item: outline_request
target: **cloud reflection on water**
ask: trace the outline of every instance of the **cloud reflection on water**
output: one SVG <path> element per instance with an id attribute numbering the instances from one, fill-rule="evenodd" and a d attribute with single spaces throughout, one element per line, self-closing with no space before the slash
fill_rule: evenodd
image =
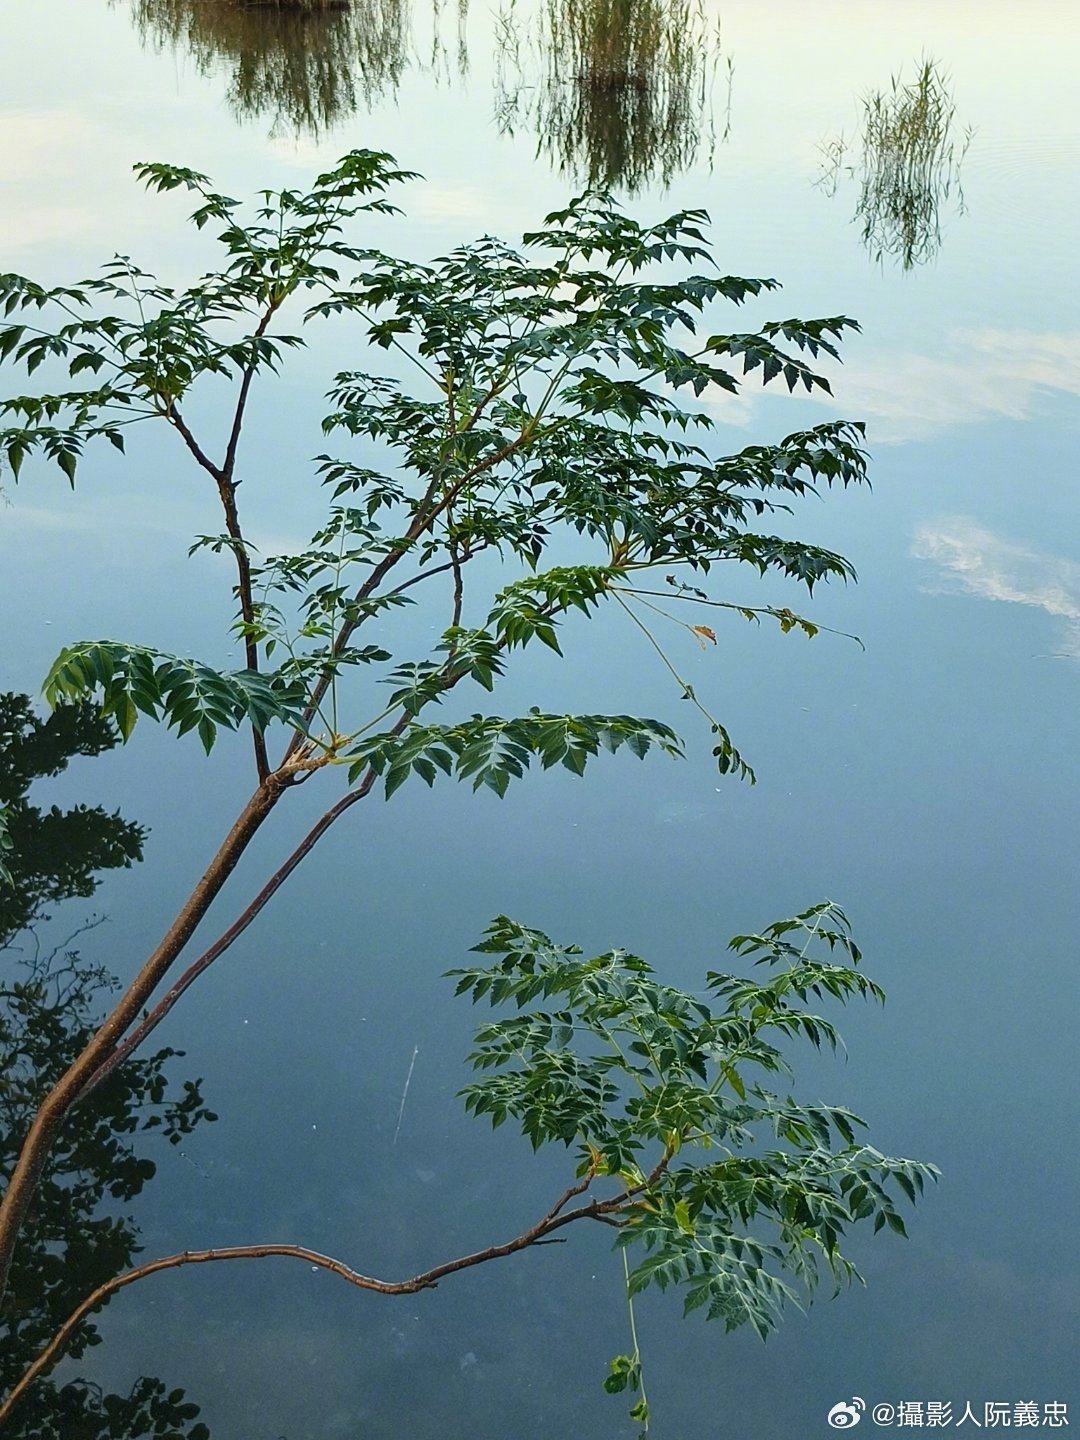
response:
<path id="1" fill-rule="evenodd" d="M 944 582 L 943 591 L 1036 607 L 1065 622 L 1064 632 L 1052 656 L 1080 661 L 1080 563 L 1015 544 L 982 527 L 969 517 L 951 516 L 917 528 L 912 548 L 913 556 L 936 564 Z"/>
<path id="2" fill-rule="evenodd" d="M 899 444 L 930 439 L 949 427 L 1003 419 L 1019 421 L 1033 419 L 1039 399 L 1054 394 L 1080 396 L 1080 331 L 1042 332 L 983 329 L 952 333 L 949 353 L 932 357 L 912 352 L 861 352 L 853 345 L 848 347 L 843 368 L 829 363 L 820 366 L 834 384 L 834 406 L 846 415 L 867 419 L 872 444 Z"/>

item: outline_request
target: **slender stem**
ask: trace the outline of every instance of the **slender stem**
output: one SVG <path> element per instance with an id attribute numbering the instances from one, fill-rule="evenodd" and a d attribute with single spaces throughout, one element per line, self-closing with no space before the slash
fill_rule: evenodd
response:
<path id="1" fill-rule="evenodd" d="M 252 337 L 253 350 L 251 358 L 244 369 L 223 465 L 222 472 L 227 480 L 233 482 L 237 450 L 252 380 L 258 367 L 258 352 L 256 344 L 266 333 L 280 302 L 271 300 Z"/>
<path id="2" fill-rule="evenodd" d="M 174 403 L 169 406 L 167 416 L 184 440 L 190 452 L 203 469 L 215 480 L 238 573 L 236 590 L 244 629 L 245 660 L 248 670 L 259 670 L 258 644 L 254 631 L 254 609 L 250 561 L 239 518 L 233 474 L 235 451 L 250 383 L 250 375 L 246 371 L 235 415 L 225 467 L 216 466 L 204 452 Z M 258 778 L 261 783 L 269 778 L 270 768 L 264 735 L 252 726 L 253 746 Z M 266 325 L 261 325 L 256 333 L 261 334 Z"/>
<path id="3" fill-rule="evenodd" d="M 779 620 L 792 620 L 796 623 L 802 623 L 805 619 L 789 610 L 781 610 L 773 606 L 754 606 L 714 600 L 701 595 L 683 592 L 675 589 L 664 591 L 627 587 L 621 589 L 621 593 L 639 598 L 645 596 L 653 596 L 670 600 L 681 600 L 692 604 L 730 610 L 745 616 L 756 616 L 766 615 Z M 814 621 L 810 622 L 814 630 L 852 640 L 865 651 L 865 645 L 857 635 L 837 630 Z M 679 624 L 686 623 L 655 606 L 649 607 Z M 641 568 L 628 564 L 627 569 L 640 568 L 651 569 L 655 566 L 651 562 Z"/>
<path id="4" fill-rule="evenodd" d="M 230 536 L 237 572 L 237 593 L 244 630 L 245 663 L 249 670 L 259 671 L 258 643 L 254 631 L 254 609 L 250 562 L 237 508 L 235 469 L 239 442 L 252 382 L 258 367 L 257 343 L 265 334 L 280 304 L 281 300 L 271 300 L 261 317 L 252 337 L 252 354 L 243 371 L 223 464 L 217 467 L 202 448 L 174 402 L 170 404 L 165 414 L 180 434 L 197 463 L 215 480 L 224 514 L 227 532 Z M 264 735 L 253 726 L 252 739 L 258 779 L 263 783 L 271 772 Z"/>
<path id="5" fill-rule="evenodd" d="M 638 1376 L 638 1386 L 645 1412 L 643 1424 L 643 1433 L 647 1433 L 649 1426 L 647 1396 L 636 1324 L 634 1301 L 630 1288 L 630 1277 L 627 1250 L 623 1247 L 621 1252 L 628 1309 L 630 1330 L 633 1348 L 633 1363 L 637 1366 Z"/>
<path id="6" fill-rule="evenodd" d="M 431 577 L 455 569 L 455 560 L 451 559 L 443 563 L 420 572 L 385 593 L 384 598 L 397 595 Z M 492 541 L 484 541 L 470 549 L 468 558 L 472 559 L 483 550 L 491 548 Z"/>
<path id="7" fill-rule="evenodd" d="M 716 722 L 713 717 L 697 700 L 693 689 L 674 667 L 662 647 L 645 624 L 622 598 L 617 589 L 611 589 L 610 593 L 622 607 L 633 622 L 643 633 L 666 667 L 683 691 L 685 695 L 708 720 L 715 726 Z"/>

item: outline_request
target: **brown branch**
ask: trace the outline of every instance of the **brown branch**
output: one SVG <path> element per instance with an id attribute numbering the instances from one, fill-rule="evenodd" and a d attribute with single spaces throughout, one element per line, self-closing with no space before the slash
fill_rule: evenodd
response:
<path id="1" fill-rule="evenodd" d="M 312 1265 L 329 1270 L 352 1284 L 362 1288 L 392 1294 L 408 1293 L 403 1289 L 359 1274 L 339 1261 L 303 1247 L 284 1244 L 269 1244 L 215 1250 L 189 1251 L 161 1258 L 128 1271 L 97 1287 L 72 1313 L 23 1375 L 0 1406 L 0 1426 L 6 1421 L 17 1404 L 37 1378 L 48 1371 L 58 1361 L 77 1327 L 95 1309 L 120 1290 L 153 1274 L 191 1264 L 282 1256 L 301 1259 Z"/>
<path id="2" fill-rule="evenodd" d="M 459 433 L 468 433 L 475 425 L 489 402 L 505 389 L 507 382 L 507 378 L 500 380 L 494 381 L 489 389 L 481 398 L 463 426 Z"/>
<path id="3" fill-rule="evenodd" d="M 187 447 L 199 465 L 219 483 L 223 475 L 222 470 L 214 464 L 200 446 L 174 403 L 170 403 L 166 412 L 166 417 L 182 437 Z"/>
<path id="4" fill-rule="evenodd" d="M 453 570 L 455 566 L 455 560 L 449 560 L 441 564 L 420 572 L 385 593 L 384 599 L 397 595 L 414 586 L 438 574 Z M 490 548 L 490 542 L 483 542 L 470 552 L 469 559 L 484 549 Z"/>
<path id="5" fill-rule="evenodd" d="M 88 1078 L 78 1098 L 80 1104 L 123 1062 L 164 1019 L 191 984 L 243 934 L 273 896 L 330 827 L 346 810 L 369 794 L 378 775 L 370 767 L 360 783 L 323 814 L 237 918 L 208 949 L 189 966 L 161 999 Z M 403 716 L 390 733 L 399 733 L 406 728 L 412 716 Z"/>
<path id="6" fill-rule="evenodd" d="M 243 371 L 240 388 L 222 470 L 222 474 L 231 482 L 233 480 L 237 450 L 251 384 L 257 368 L 257 350 L 253 349 L 252 358 Z M 271 301 L 252 336 L 253 344 L 264 336 L 280 302 Z"/>
<path id="7" fill-rule="evenodd" d="M 214 464 L 202 449 L 174 402 L 170 405 L 166 415 L 182 437 L 197 462 L 215 481 L 237 569 L 236 589 L 244 630 L 245 663 L 249 670 L 259 671 L 258 643 L 254 635 L 254 610 L 250 562 L 240 522 L 235 492 L 237 483 L 234 478 L 236 455 L 244 413 L 256 364 L 254 357 L 244 370 L 224 463 L 221 467 Z M 253 726 L 252 737 L 258 780 L 263 783 L 271 772 L 264 735 Z M 277 307 L 271 305 L 254 333 L 254 338 L 262 338 Z"/>
<path id="8" fill-rule="evenodd" d="M 288 785 L 292 771 L 287 769 L 275 773 L 254 792 L 170 927 L 114 1009 L 40 1105 L 26 1137 L 0 1205 L 0 1298 L 4 1293 L 17 1238 L 58 1129 L 90 1079 L 140 1013 L 210 907 L 249 844 Z"/>
<path id="9" fill-rule="evenodd" d="M 451 564 L 453 572 L 454 586 L 453 611 L 452 626 L 456 628 L 460 626 L 462 616 L 463 598 L 462 558 L 456 541 L 450 540 Z M 470 557 L 466 556 L 466 560 Z"/>
<path id="10" fill-rule="evenodd" d="M 548 1221 L 554 1219 L 564 1208 L 570 1200 L 584 1193 L 590 1186 L 597 1173 L 595 1163 L 589 1169 L 581 1181 L 576 1185 L 568 1188 L 547 1213 L 543 1220 Z"/>
<path id="11" fill-rule="evenodd" d="M 172 926 L 110 1015 L 73 1064 L 42 1103 L 29 1130 L 0 1208 L 0 1299 L 5 1290 L 15 1244 L 59 1126 L 76 1103 L 107 1076 L 164 1017 L 191 983 L 243 932 L 330 825 L 355 802 L 370 793 L 378 775 L 370 766 L 359 786 L 330 808 L 227 932 L 185 972 L 180 981 L 139 1026 L 131 1044 L 121 1041 L 191 936 L 254 835 L 285 790 L 306 772 L 302 755 L 281 766 L 256 790 Z M 414 717 L 405 713 L 392 729 L 391 734 L 402 734 Z M 447 675 L 445 689 L 453 688 L 468 672 Z M 559 606 L 546 607 L 554 614 Z"/>
<path id="12" fill-rule="evenodd" d="M 217 484 L 225 518 L 227 531 L 232 540 L 237 572 L 236 592 L 240 606 L 246 667 L 252 671 L 259 671 L 258 642 L 254 635 L 255 619 L 250 562 L 240 524 L 235 494 L 236 482 L 222 474 Z M 264 734 L 253 725 L 252 734 L 257 774 L 260 782 L 264 782 L 271 773 Z"/>
<path id="13" fill-rule="evenodd" d="M 362 1275 L 341 1261 L 302 1246 L 276 1243 L 183 1252 L 142 1264 L 100 1285 L 74 1310 L 0 1405 L 1 1426 L 36 1379 L 55 1365 L 80 1323 L 118 1291 L 154 1274 L 192 1264 L 277 1257 L 295 1258 L 331 1272 L 355 1287 L 387 1295 L 408 1295 L 436 1287 L 443 1277 L 550 1241 L 551 1232 L 581 1219 L 593 1219 L 609 1224 L 619 1224 L 613 1214 L 625 1201 L 627 1193 L 602 1202 L 594 1199 L 587 1205 L 565 1214 L 559 1213 L 570 1198 L 584 1192 L 596 1177 L 591 1170 L 580 1184 L 570 1188 L 538 1223 L 511 1241 L 486 1248 L 432 1268 L 405 1281 L 389 1282 Z"/>

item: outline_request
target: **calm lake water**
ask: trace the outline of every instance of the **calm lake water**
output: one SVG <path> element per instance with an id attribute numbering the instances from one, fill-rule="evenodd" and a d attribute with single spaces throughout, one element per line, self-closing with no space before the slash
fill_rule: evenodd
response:
<path id="1" fill-rule="evenodd" d="M 943 1181 L 911 1217 L 911 1236 L 855 1244 L 869 1285 L 791 1317 L 770 1344 L 681 1317 L 678 1299 L 647 1293 L 638 1316 L 656 1437 L 786 1440 L 829 1434 L 825 1414 L 839 1400 L 969 1402 L 1076 1403 L 1076 1016 L 1080 667 L 1080 313 L 1077 308 L 1080 11 L 1070 3 L 708 3 L 721 34 L 707 101 L 649 153 L 623 154 L 620 129 L 551 119 L 553 57 L 535 54 L 522 10 L 516 59 L 492 10 L 364 0 L 346 24 L 312 27 L 306 60 L 185 15 L 182 3 L 0 0 L 0 267 L 58 281 L 86 273 L 117 249 L 176 279 L 202 263 L 179 200 L 147 197 L 130 178 L 135 160 L 172 160 L 209 172 L 229 194 L 296 184 L 353 145 L 388 150 L 425 177 L 402 191 L 394 246 L 425 256 L 489 231 L 513 239 L 571 194 L 588 165 L 625 164 L 636 214 L 707 206 L 724 270 L 781 279 L 777 314 L 857 316 L 831 406 L 788 406 L 750 390 L 723 412 L 731 448 L 835 413 L 868 421 L 874 488 L 804 508 L 796 533 L 850 556 L 861 583 L 819 594 L 805 612 L 864 641 L 787 637 L 732 624 L 715 652 L 680 657 L 759 772 L 755 789 L 720 779 L 654 659 L 613 616 L 574 636 L 569 660 L 528 656 L 498 704 L 640 712 L 686 724 L 688 761 L 598 764 L 585 779 L 537 775 L 500 802 L 447 786 L 374 802 L 335 829 L 270 910 L 162 1027 L 221 1118 L 167 1154 L 137 1207 L 146 1255 L 265 1239 L 303 1242 L 377 1275 L 400 1276 L 521 1230 L 562 1187 L 565 1165 L 465 1119 L 455 1098 L 473 1017 L 442 978 L 500 911 L 587 947 L 627 946 L 689 989 L 722 963 L 725 939 L 830 896 L 845 905 L 888 1006 L 842 1017 L 850 1058 L 799 1064 L 802 1093 L 849 1105 L 870 1120 L 872 1144 L 940 1164 Z M 471 1272 L 416 1300 L 366 1296 L 292 1262 L 174 1272 L 122 1294 L 100 1319 L 105 1343 L 65 1370 L 121 1392 L 145 1372 L 189 1391 L 216 1440 L 363 1440 L 630 1435 L 625 1406 L 599 1389 L 608 1359 L 628 1347 L 621 1269 L 605 1235 L 573 1235 L 572 1243 Z M 111 635 L 217 659 L 230 579 L 215 558 L 185 559 L 191 536 L 217 527 L 211 495 L 157 430 L 134 442 L 128 461 L 93 456 L 76 490 L 36 466 L 0 509 L 4 647 L 0 688 L 34 692 L 60 644 Z M 235 745 L 202 755 L 143 724 L 130 745 L 40 787 L 40 798 L 116 806 L 151 829 L 144 865 L 106 880 L 92 904 L 109 922 L 82 942 L 85 955 L 129 976 L 158 937 L 247 792 Z M 861 243 L 859 99 L 927 56 L 948 72 L 961 187 L 941 198 L 939 242 L 910 267 Z M 339 329 L 259 399 L 245 469 L 254 540 L 270 547 L 305 533 L 321 391 L 350 348 Z M 210 921 L 227 921 L 301 832 L 303 804 L 261 839 Z M 794 593 L 736 576 L 732 599 L 796 603 Z M 823 147 L 842 133 L 849 147 L 833 183 L 823 183 Z M 53 933 L 76 926 L 90 903 L 69 902 Z"/>

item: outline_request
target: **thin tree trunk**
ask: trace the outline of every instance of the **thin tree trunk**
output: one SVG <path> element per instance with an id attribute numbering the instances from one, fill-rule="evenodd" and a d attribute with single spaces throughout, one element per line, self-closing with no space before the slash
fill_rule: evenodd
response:
<path id="1" fill-rule="evenodd" d="M 254 836 L 291 780 L 291 772 L 277 771 L 256 789 L 168 931 L 104 1023 L 43 1101 L 23 1143 L 18 1160 L 0 1206 L 0 1300 L 4 1294 L 20 1229 L 60 1126 L 80 1096 L 87 1081 L 106 1060 L 145 1005 L 190 938 Z"/>

